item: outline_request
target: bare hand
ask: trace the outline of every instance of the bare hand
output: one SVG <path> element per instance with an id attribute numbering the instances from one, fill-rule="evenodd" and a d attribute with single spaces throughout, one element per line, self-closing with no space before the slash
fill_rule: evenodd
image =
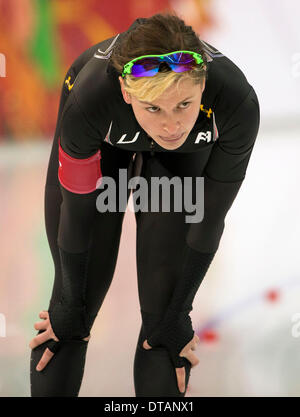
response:
<path id="1" fill-rule="evenodd" d="M 52 328 L 49 317 L 49 313 L 43 310 L 39 313 L 39 317 L 44 320 L 34 324 L 34 328 L 39 331 L 44 329 L 44 331 L 36 336 L 30 341 L 29 346 L 32 350 L 33 349 L 51 339 L 57 342 L 60 340 L 55 336 Z M 47 365 L 54 355 L 55 354 L 46 348 L 36 368 L 37 372 L 43 370 Z M 90 339 L 90 336 L 86 337 L 88 338 L 82 339 L 86 341 Z"/>
<path id="2" fill-rule="evenodd" d="M 199 364 L 199 360 L 193 352 L 196 348 L 196 346 L 199 341 L 199 337 L 195 334 L 192 340 L 182 349 L 179 355 L 180 357 L 184 357 L 190 361 L 191 365 L 191 367 L 193 367 Z M 185 367 L 180 367 L 182 368 L 175 368 L 176 371 L 178 387 L 180 392 L 184 393 L 185 391 L 185 377 L 186 379 L 185 371 Z M 148 343 L 146 339 L 143 343 L 143 348 L 147 350 L 151 349 L 152 348 Z"/>

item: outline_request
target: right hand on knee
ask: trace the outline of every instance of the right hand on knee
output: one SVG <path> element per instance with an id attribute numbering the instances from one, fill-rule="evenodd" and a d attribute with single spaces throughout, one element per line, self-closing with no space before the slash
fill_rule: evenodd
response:
<path id="1" fill-rule="evenodd" d="M 183 358 L 187 359 L 191 363 L 192 367 L 197 365 L 199 362 L 198 358 L 191 352 L 199 341 L 198 337 L 194 332 L 191 319 L 187 311 L 178 312 L 168 309 L 162 319 L 157 324 L 157 318 L 153 315 L 142 310 L 141 311 L 144 325 L 148 336 L 143 345 L 144 349 L 149 349 L 153 347 L 163 346 L 168 350 L 177 375 L 178 385 L 180 392 L 184 385 L 185 373 L 185 362 Z M 146 330 L 151 328 L 151 331 Z"/>
<path id="2" fill-rule="evenodd" d="M 199 360 L 195 354 L 193 352 L 196 348 L 197 343 L 199 343 L 199 338 L 195 333 L 194 336 L 192 340 L 185 346 L 184 347 L 180 353 L 180 357 L 184 357 L 191 362 L 191 367 L 193 367 L 199 364 Z M 177 378 L 177 382 L 178 388 L 181 393 L 184 393 L 186 388 L 185 387 L 186 375 L 185 371 L 185 367 L 184 366 L 182 367 L 175 367 L 176 374 Z M 152 347 L 151 347 L 146 339 L 143 344 L 143 348 L 147 350 L 152 349 Z"/>
<path id="3" fill-rule="evenodd" d="M 157 320 L 155 316 L 150 313 L 141 310 L 143 320 L 147 333 L 148 344 L 153 347 L 160 346 L 160 345 L 166 347 L 170 354 L 172 360 L 175 367 L 182 367 L 185 363 L 180 354 L 186 345 L 191 342 L 194 336 L 194 332 L 191 319 L 188 311 L 177 312 L 170 309 L 167 309 L 162 319 L 153 326 L 153 320 Z M 146 329 L 152 328 L 150 332 Z"/>
<path id="4" fill-rule="evenodd" d="M 44 369 L 50 361 L 59 347 L 60 341 L 55 334 L 52 328 L 48 312 L 43 310 L 39 313 L 39 317 L 44 321 L 34 323 L 34 327 L 35 329 L 43 332 L 36 336 L 30 341 L 29 346 L 32 350 L 33 349 L 49 340 L 53 340 L 52 348 L 51 346 L 52 351 L 48 348 L 46 348 L 36 368 L 37 371 L 40 371 Z M 87 341 L 90 339 L 90 335 L 87 337 L 83 338 L 83 340 Z"/>
<path id="5" fill-rule="evenodd" d="M 156 316 L 141 310 L 143 321 L 147 334 L 147 343 L 144 347 L 155 347 L 162 346 L 166 348 L 169 353 L 174 366 L 177 369 L 184 369 L 185 363 L 184 357 L 191 362 L 192 366 L 196 366 L 199 362 L 196 356 L 191 352 L 191 348 L 194 347 L 195 342 L 199 341 L 198 336 L 194 334 L 192 323 L 188 310 L 179 312 L 168 309 L 167 310 L 163 318 L 158 322 Z M 146 329 L 151 329 L 150 331 Z"/>

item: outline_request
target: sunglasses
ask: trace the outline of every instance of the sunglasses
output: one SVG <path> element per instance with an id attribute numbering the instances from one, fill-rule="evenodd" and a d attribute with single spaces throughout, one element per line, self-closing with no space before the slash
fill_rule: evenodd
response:
<path id="1" fill-rule="evenodd" d="M 201 55 L 195 52 L 182 50 L 184 51 L 177 51 L 166 54 L 160 55 L 147 55 L 136 58 L 128 62 L 123 68 L 122 77 L 125 77 L 126 74 L 130 74 L 136 77 L 149 77 L 153 76 L 157 74 L 160 68 L 161 64 L 166 64 L 173 72 L 179 73 L 193 69 L 197 65 L 204 63 Z"/>

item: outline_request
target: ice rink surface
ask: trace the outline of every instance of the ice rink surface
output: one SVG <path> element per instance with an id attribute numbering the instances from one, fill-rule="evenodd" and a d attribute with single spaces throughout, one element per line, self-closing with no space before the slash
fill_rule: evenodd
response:
<path id="1" fill-rule="evenodd" d="M 225 228 L 217 254 L 196 296 L 191 314 L 194 328 L 201 340 L 195 352 L 200 362 L 192 371 L 187 396 L 300 396 L 300 269 L 299 264 L 300 206 L 299 188 L 300 178 L 300 131 L 274 131 L 260 131 L 248 168 L 246 178 L 234 203 L 225 220 Z M 45 231 L 43 213 L 44 186 L 51 142 L 44 144 L 38 142 L 0 147 L 0 189 L 1 193 L 0 216 L 1 237 L 0 266 L 0 396 L 30 396 L 29 372 L 30 350 L 28 343 L 36 333 L 33 327 L 40 311 L 47 308 L 54 278 L 54 271 Z M 137 287 L 135 257 L 135 214 L 128 209 L 125 215 L 118 259 L 113 281 L 94 325 L 87 355 L 86 366 L 80 396 L 117 397 L 135 396 L 133 382 L 133 361 L 138 334 L 141 323 Z"/>

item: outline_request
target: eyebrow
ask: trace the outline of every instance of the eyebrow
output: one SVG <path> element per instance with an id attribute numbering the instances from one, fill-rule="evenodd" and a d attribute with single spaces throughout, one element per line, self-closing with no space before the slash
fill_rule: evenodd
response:
<path id="1" fill-rule="evenodd" d="M 156 107 L 160 107 L 152 103 L 144 101 L 140 101 L 140 103 L 145 104 L 146 104 Z M 191 97 L 188 97 L 178 103 L 177 105 L 182 103 L 192 98 L 193 98 L 193 96 L 189 96 Z"/>

